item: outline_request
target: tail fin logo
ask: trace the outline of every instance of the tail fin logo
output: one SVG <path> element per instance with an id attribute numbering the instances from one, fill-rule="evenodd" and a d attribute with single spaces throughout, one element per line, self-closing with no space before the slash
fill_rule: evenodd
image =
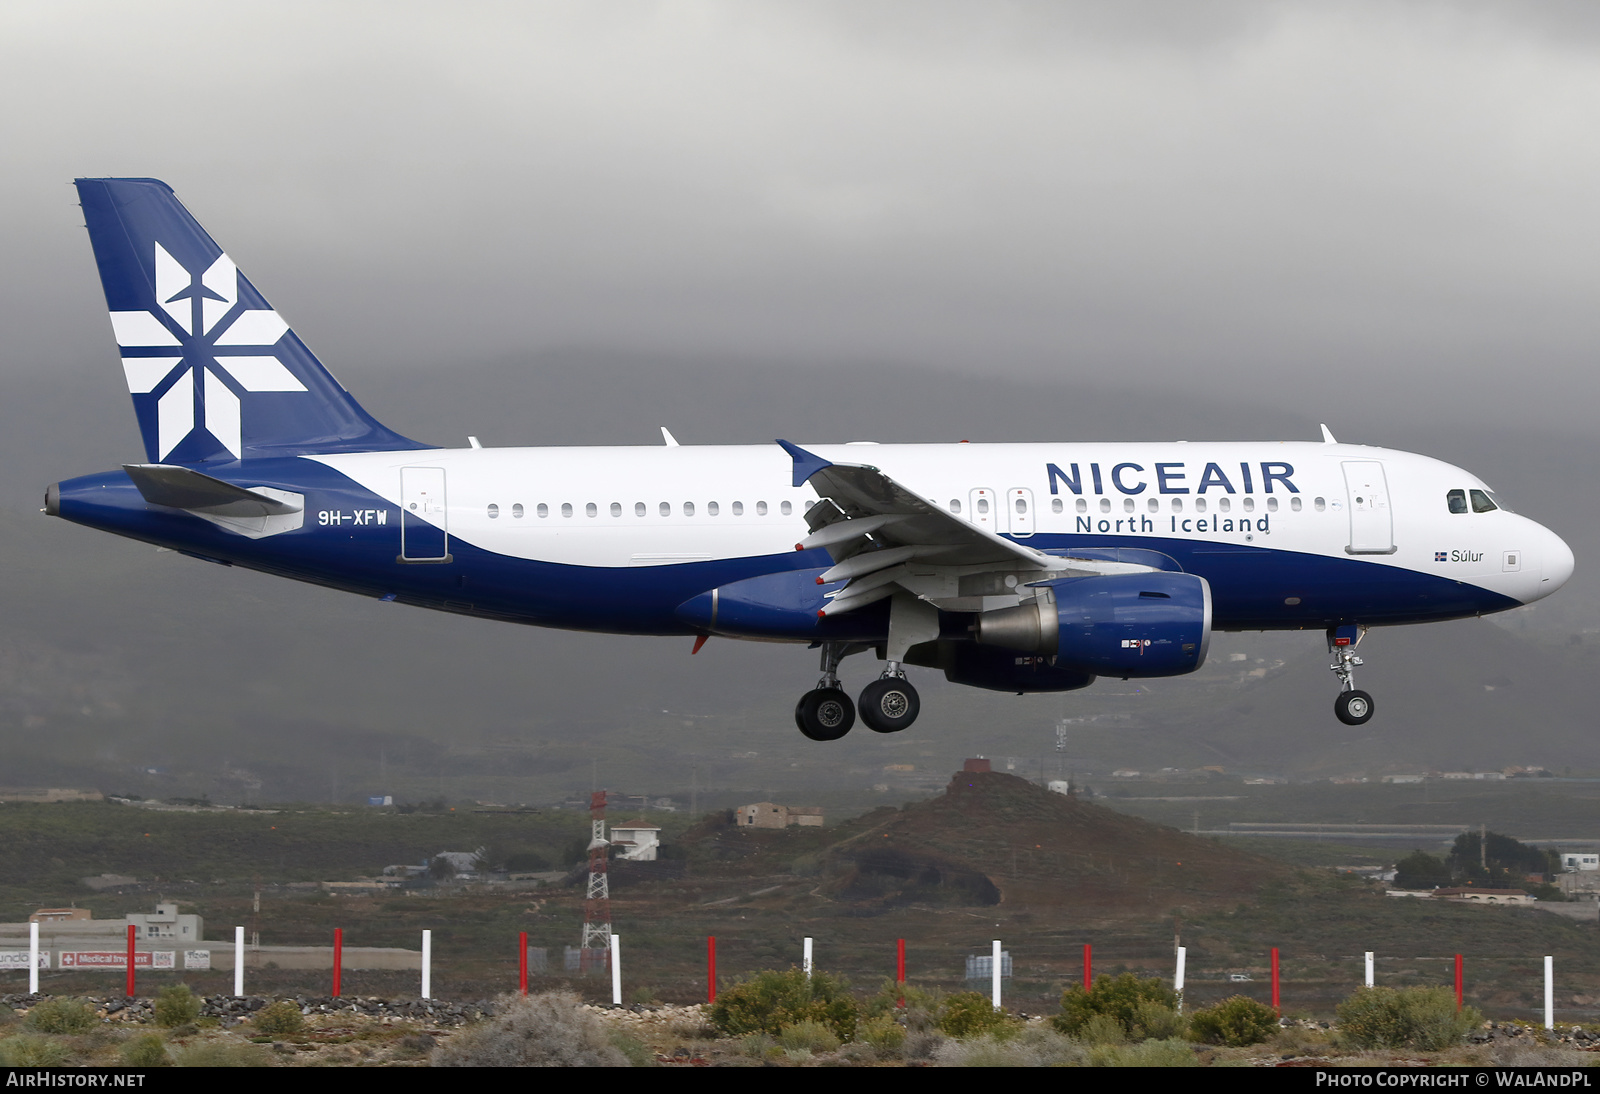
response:
<path id="1" fill-rule="evenodd" d="M 242 455 L 240 392 L 304 392 L 308 389 L 277 357 L 274 348 L 289 332 L 288 324 L 272 309 L 239 308 L 241 274 L 225 253 L 203 271 L 190 271 L 156 241 L 155 248 L 155 310 L 110 312 L 130 393 L 157 397 L 158 458 L 163 459 L 196 430 L 204 430 L 237 459 Z"/>

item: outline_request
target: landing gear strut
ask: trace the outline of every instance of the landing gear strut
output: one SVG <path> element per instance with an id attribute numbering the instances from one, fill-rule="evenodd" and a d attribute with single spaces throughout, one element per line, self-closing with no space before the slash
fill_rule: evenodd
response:
<path id="1" fill-rule="evenodd" d="M 1360 726 L 1369 721 L 1374 713 L 1374 703 L 1371 694 L 1354 688 L 1354 668 L 1364 665 L 1363 659 L 1355 655 L 1354 650 L 1367 633 L 1367 627 L 1363 625 L 1350 625 L 1328 629 L 1327 636 L 1329 650 L 1334 659 L 1330 668 L 1340 680 L 1341 691 L 1334 704 L 1335 715 L 1345 725 Z"/>
<path id="2" fill-rule="evenodd" d="M 804 736 L 814 741 L 830 741 L 840 739 L 848 733 L 855 723 L 856 711 L 854 703 L 839 685 L 837 670 L 840 660 L 849 653 L 857 651 L 844 644 L 831 642 L 822 644 L 821 661 L 822 676 L 816 688 L 801 697 L 795 711 L 796 724 Z"/>

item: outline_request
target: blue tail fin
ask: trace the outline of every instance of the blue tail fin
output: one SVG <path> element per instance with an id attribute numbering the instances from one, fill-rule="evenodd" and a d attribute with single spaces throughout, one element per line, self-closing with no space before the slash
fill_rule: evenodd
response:
<path id="1" fill-rule="evenodd" d="M 77 179 L 76 183 L 149 461 L 187 463 L 310 453 L 421 448 L 373 420 L 332 376 L 163 183 L 153 179 Z"/>

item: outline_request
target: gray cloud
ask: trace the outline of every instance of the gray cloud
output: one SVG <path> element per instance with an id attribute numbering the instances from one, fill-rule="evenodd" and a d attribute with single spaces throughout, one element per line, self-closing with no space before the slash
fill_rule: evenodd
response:
<path id="1" fill-rule="evenodd" d="M 276 5 L 271 9 L 175 4 L 10 4 L 0 16 L 0 88 L 12 104 L 0 132 L 8 151 L 0 287 L 6 373 L 81 368 L 86 382 L 117 383 L 92 268 L 65 183 L 76 173 L 163 176 L 348 383 L 379 371 L 573 347 L 746 358 L 755 370 L 800 360 L 840 366 L 883 360 L 956 371 L 1243 396 L 1297 413 L 1395 425 L 1428 414 L 1456 421 L 1586 426 L 1593 397 L 1598 241 L 1590 208 L 1600 175 L 1591 122 L 1600 99 L 1594 15 L 1576 5 L 808 4 Z"/>

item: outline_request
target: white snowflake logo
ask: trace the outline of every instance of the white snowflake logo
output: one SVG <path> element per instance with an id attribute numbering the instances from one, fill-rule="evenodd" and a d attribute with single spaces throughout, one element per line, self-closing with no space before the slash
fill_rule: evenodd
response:
<path id="1" fill-rule="evenodd" d="M 224 374 L 244 392 L 291 392 L 308 390 L 271 351 L 290 328 L 273 309 L 244 309 L 228 321 L 239 300 L 239 275 L 235 264 L 223 253 L 198 277 L 169 254 L 159 243 L 155 244 L 155 295 L 160 311 L 110 312 L 131 394 L 148 394 L 169 383 L 157 402 L 158 459 L 163 459 L 197 428 L 204 429 L 237 458 L 242 455 L 239 397 L 223 378 Z M 129 355 L 126 350 L 158 350 L 177 346 L 182 356 Z M 198 387 L 202 397 L 198 419 L 195 395 Z"/>

